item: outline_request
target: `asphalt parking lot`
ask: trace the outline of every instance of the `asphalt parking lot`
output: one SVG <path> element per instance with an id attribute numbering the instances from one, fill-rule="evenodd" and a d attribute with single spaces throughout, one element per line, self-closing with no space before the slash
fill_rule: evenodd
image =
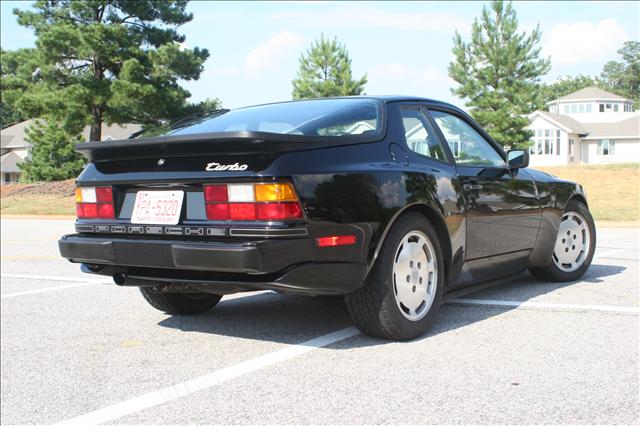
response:
<path id="1" fill-rule="evenodd" d="M 71 220 L 1 220 L 1 424 L 97 423 L 143 424 L 237 424 L 506 423 L 639 424 L 639 299 L 640 229 L 599 228 L 596 258 L 582 281 L 569 283 L 544 283 L 526 274 L 504 285 L 470 294 L 442 307 L 437 323 L 423 339 L 404 343 L 391 343 L 362 336 L 352 326 L 339 299 L 284 296 L 267 291 L 226 298 L 210 313 L 188 318 L 169 317 L 148 306 L 135 288 L 119 288 L 98 277 L 87 276 L 58 256 L 56 241 L 61 234 L 73 231 Z"/>

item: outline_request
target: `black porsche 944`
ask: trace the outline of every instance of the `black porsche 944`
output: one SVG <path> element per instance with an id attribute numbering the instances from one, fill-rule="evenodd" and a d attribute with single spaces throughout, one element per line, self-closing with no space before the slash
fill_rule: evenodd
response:
<path id="1" fill-rule="evenodd" d="M 226 294 L 267 289 L 304 295 L 343 295 L 348 313 L 356 325 L 368 335 L 391 339 L 410 339 L 422 335 L 434 321 L 444 297 L 465 287 L 495 282 L 528 269 L 534 276 L 551 281 L 577 280 L 590 266 L 596 243 L 595 229 L 582 186 L 528 168 L 529 155 L 526 150 L 505 151 L 462 110 L 445 103 L 427 99 L 395 96 L 333 98 L 277 103 L 216 112 L 147 130 L 127 140 L 83 143 L 76 148 L 91 160 L 77 180 L 75 234 L 63 236 L 58 243 L 62 256 L 81 265 L 83 272 L 111 276 L 118 285 L 139 287 L 148 304 L 171 315 L 186 315 L 207 312 Z"/>

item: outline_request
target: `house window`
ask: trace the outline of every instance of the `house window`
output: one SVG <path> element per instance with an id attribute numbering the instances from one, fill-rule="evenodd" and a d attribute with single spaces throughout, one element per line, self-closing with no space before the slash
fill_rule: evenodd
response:
<path id="1" fill-rule="evenodd" d="M 584 111 L 585 105 L 583 104 L 579 104 L 578 107 L 578 112 L 580 113 L 584 113 Z"/>
<path id="2" fill-rule="evenodd" d="M 613 110 L 614 112 L 618 112 L 619 108 L 619 104 L 613 104 Z"/>
<path id="3" fill-rule="evenodd" d="M 574 159 L 575 151 L 575 140 L 573 139 L 569 139 L 569 154 L 570 158 L 573 162 Z"/>
<path id="4" fill-rule="evenodd" d="M 544 133 L 545 138 L 544 141 L 544 154 L 550 154 L 551 150 L 552 149 L 550 135 L 551 137 L 551 130 L 545 130 Z"/>
<path id="5" fill-rule="evenodd" d="M 535 155 L 560 155 L 560 144 L 561 132 L 560 130 L 546 129 L 545 130 L 537 129 L 534 134 L 534 138 L 532 138 L 529 150 L 530 154 Z"/>
<path id="6" fill-rule="evenodd" d="M 572 104 L 571 107 L 571 113 L 577 113 L 577 104 Z"/>
<path id="7" fill-rule="evenodd" d="M 597 144 L 597 153 L 598 155 L 607 156 L 611 156 L 615 154 L 615 141 L 607 139 L 602 139 L 604 140 L 599 140 Z"/>
<path id="8" fill-rule="evenodd" d="M 563 108 L 563 112 L 566 114 L 570 113 L 570 106 L 568 105 L 564 105 Z"/>
<path id="9" fill-rule="evenodd" d="M 11 184 L 12 183 L 17 183 L 19 180 L 19 173 L 15 173 L 9 172 L 3 174 L 3 183 Z"/>
<path id="10" fill-rule="evenodd" d="M 604 112 L 605 110 L 605 105 L 603 104 L 599 104 L 599 112 Z"/>

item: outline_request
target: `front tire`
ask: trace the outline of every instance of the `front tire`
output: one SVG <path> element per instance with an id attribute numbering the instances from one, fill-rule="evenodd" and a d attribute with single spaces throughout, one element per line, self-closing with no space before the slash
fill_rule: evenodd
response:
<path id="1" fill-rule="evenodd" d="M 440 307 L 444 285 L 444 267 L 442 250 L 435 230 L 431 224 L 422 214 L 410 213 L 399 218 L 390 231 L 365 286 L 344 297 L 347 310 L 353 322 L 362 332 L 375 337 L 394 340 L 409 340 L 423 335 L 432 324 Z"/>
<path id="2" fill-rule="evenodd" d="M 596 233 L 594 221 L 586 205 L 579 201 L 573 200 L 568 204 L 559 226 L 550 264 L 544 267 L 531 268 L 530 272 L 536 277 L 544 280 L 557 282 L 574 281 L 580 278 L 587 270 L 591 264 L 594 255 L 596 244 Z"/>
<path id="3" fill-rule="evenodd" d="M 141 287 L 140 291 L 145 300 L 153 307 L 161 311 L 171 315 L 192 315 L 206 312 L 213 308 L 220 300 L 223 296 L 206 293 L 184 293 L 162 292 L 156 291 L 150 288 Z"/>

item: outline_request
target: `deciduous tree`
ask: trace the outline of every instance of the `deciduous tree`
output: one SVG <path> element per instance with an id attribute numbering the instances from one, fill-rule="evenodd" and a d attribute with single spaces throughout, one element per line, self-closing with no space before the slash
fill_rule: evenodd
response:
<path id="1" fill-rule="evenodd" d="M 640 108 L 640 42 L 636 41 L 626 41 L 618 53 L 621 57 L 622 61 L 610 61 L 606 63 L 601 74 L 602 82 L 608 89 L 613 91 L 618 94 L 634 101 L 635 108 Z"/>

